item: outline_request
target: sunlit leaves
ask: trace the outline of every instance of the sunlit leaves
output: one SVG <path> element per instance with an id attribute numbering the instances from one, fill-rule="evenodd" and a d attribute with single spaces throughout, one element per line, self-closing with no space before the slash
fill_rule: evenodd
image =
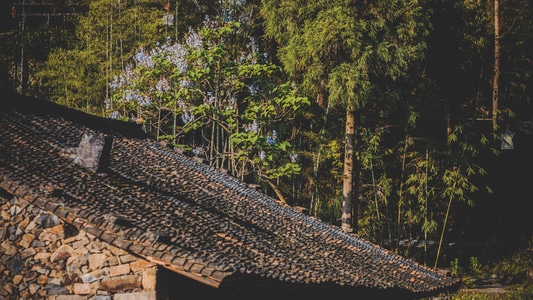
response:
<path id="1" fill-rule="evenodd" d="M 133 57 L 133 63 L 111 82 L 110 87 L 114 90 L 113 103 L 108 104 L 110 116 L 126 118 L 130 115 L 142 117 L 158 138 L 170 141 L 177 145 L 177 140 L 211 132 L 211 138 L 206 138 L 201 152 L 194 152 L 195 156 L 204 155 L 211 161 L 229 158 L 233 162 L 230 166 L 242 166 L 235 169 L 245 175 L 253 170 L 271 179 L 298 173 L 297 156 L 293 153 L 286 132 L 291 129 L 287 124 L 299 111 L 302 107 L 310 104 L 308 99 L 297 95 L 291 84 L 272 85 L 271 77 L 281 69 L 269 61 L 268 54 L 260 52 L 258 46 L 252 37 L 247 45 L 235 45 L 231 43 L 240 26 L 238 22 L 219 23 L 206 18 L 204 26 L 196 30 L 190 28 L 182 43 L 168 39 L 152 49 L 140 49 Z M 197 149 L 198 146 L 180 144 L 183 149 Z M 170 126 L 173 126 L 173 134 L 168 134 Z"/>

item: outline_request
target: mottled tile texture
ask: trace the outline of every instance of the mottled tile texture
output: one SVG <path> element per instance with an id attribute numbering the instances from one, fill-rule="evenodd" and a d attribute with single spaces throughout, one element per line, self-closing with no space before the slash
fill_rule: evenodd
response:
<path id="1" fill-rule="evenodd" d="M 329 291 L 358 295 L 396 295 L 408 298 L 436 295 L 457 289 L 460 281 L 437 272 L 300 212 L 260 192 L 237 179 L 176 152 L 142 133 L 138 125 L 95 117 L 44 101 L 15 96 L 4 97 L 0 102 L 0 186 L 11 193 L 55 214 L 65 221 L 111 244 L 207 285 L 223 289 L 247 286 L 265 286 L 274 288 Z M 74 163 L 81 142 L 85 134 L 112 139 L 107 165 L 97 172 L 95 167 L 90 168 Z"/>

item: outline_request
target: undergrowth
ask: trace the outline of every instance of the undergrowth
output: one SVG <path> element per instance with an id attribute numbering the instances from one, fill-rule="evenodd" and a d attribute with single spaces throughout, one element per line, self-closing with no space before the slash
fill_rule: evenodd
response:
<path id="1" fill-rule="evenodd" d="M 533 300 L 533 248 L 521 249 L 517 251 L 510 256 L 495 263 L 489 263 L 483 266 L 477 257 L 471 257 L 468 267 L 462 267 L 456 259 L 450 262 L 452 275 L 460 277 L 462 281 L 463 285 L 459 291 L 447 299 L 455 300 Z"/>

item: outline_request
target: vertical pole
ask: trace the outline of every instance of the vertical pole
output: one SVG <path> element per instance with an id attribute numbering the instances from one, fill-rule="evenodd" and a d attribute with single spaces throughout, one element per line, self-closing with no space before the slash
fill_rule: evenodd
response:
<path id="1" fill-rule="evenodd" d="M 22 4 L 22 8 L 21 29 L 21 48 L 20 69 L 20 75 L 19 90 L 22 95 L 26 94 L 25 93 L 25 78 L 24 74 L 25 66 L 25 42 L 24 35 L 26 18 L 25 5 L 25 0 L 23 0 Z"/>

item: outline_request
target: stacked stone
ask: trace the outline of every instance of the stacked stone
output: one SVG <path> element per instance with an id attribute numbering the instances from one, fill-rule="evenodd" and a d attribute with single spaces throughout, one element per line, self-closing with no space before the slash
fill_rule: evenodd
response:
<path id="1" fill-rule="evenodd" d="M 0 196 L 0 299 L 45 299 L 56 300 L 67 299 L 71 300 L 86 299 L 102 300 L 121 299 L 156 299 L 156 281 L 157 265 L 130 254 L 123 250 L 99 240 L 93 235 L 77 229 L 22 199 L 11 196 L 2 189 Z"/>

